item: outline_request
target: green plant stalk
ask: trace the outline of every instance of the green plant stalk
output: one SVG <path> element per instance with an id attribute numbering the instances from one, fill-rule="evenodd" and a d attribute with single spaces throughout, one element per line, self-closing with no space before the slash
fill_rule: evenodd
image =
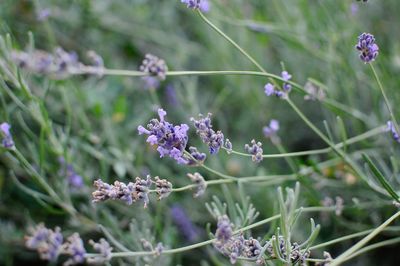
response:
<path id="1" fill-rule="evenodd" d="M 385 222 L 375 229 L 365 237 L 353 246 L 331 262 L 329 266 L 335 266 L 339 265 L 345 261 L 357 251 L 363 247 L 366 244 L 373 238 L 386 228 L 390 223 L 400 216 L 400 210 L 388 219 Z"/>
<path id="2" fill-rule="evenodd" d="M 392 245 L 400 242 L 400 237 L 397 237 L 395 238 L 379 242 L 365 247 L 354 253 L 346 259 L 349 260 L 353 258 L 371 250 L 385 246 Z"/>
<path id="3" fill-rule="evenodd" d="M 392 110 L 390 103 L 386 94 L 384 88 L 376 71 L 372 63 L 369 64 L 371 68 L 375 78 L 377 82 L 384 99 L 384 101 L 389 112 L 391 119 L 392 120 L 395 127 L 396 132 L 399 133 L 400 133 L 399 126 L 397 121 Z"/>

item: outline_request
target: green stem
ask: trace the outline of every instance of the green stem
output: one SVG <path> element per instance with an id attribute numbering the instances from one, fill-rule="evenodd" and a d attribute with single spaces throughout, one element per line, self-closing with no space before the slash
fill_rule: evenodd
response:
<path id="1" fill-rule="evenodd" d="M 400 211 L 399 211 L 392 216 L 382 224 L 361 240 L 345 252 L 335 259 L 330 263 L 330 266 L 335 266 L 339 265 L 345 261 L 357 251 L 363 247 L 366 244 L 373 238 L 382 231 L 393 221 L 400 216 Z"/>
<path id="2" fill-rule="evenodd" d="M 371 68 L 375 78 L 377 82 L 384 99 L 384 101 L 389 112 L 394 125 L 396 130 L 396 132 L 400 133 L 399 128 L 399 126 L 393 112 L 383 86 L 377 73 L 372 63 L 369 64 Z"/>
<path id="3" fill-rule="evenodd" d="M 398 238 L 395 238 L 379 242 L 365 247 L 354 253 L 347 258 L 347 260 L 349 260 L 355 257 L 371 250 L 385 246 L 392 245 L 400 242 L 400 237 L 396 237 Z"/>

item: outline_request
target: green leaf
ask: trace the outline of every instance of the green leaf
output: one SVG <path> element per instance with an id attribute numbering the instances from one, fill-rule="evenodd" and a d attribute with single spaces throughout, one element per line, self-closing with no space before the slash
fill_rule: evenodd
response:
<path id="1" fill-rule="evenodd" d="M 394 190 L 391 185 L 387 182 L 384 176 L 375 165 L 369 157 L 368 155 L 364 154 L 362 154 L 363 159 L 366 161 L 370 169 L 381 184 L 389 194 L 392 198 L 398 202 L 400 202 L 399 196 L 398 195 Z"/>

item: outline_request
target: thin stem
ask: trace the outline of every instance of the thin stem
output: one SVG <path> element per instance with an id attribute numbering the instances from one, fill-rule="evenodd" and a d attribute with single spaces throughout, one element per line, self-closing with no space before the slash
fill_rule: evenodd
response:
<path id="1" fill-rule="evenodd" d="M 377 73 L 373 65 L 374 64 L 369 64 L 371 68 L 375 78 L 377 82 L 384 99 L 384 101 L 389 112 L 391 117 L 392 122 L 393 121 L 396 131 L 397 132 L 399 133 L 399 126 L 393 112 L 383 86 Z"/>
<path id="2" fill-rule="evenodd" d="M 261 156 L 264 158 L 274 158 L 291 157 L 311 155 L 328 153 L 332 151 L 332 147 L 327 147 L 327 148 L 311 150 L 296 152 L 285 153 L 275 154 L 265 154 Z M 387 126 L 381 126 L 370 130 L 364 133 L 354 137 L 348 139 L 344 142 L 341 142 L 333 145 L 337 148 L 341 148 L 345 146 L 343 145 L 348 145 L 353 144 L 384 132 L 385 127 Z M 250 157 L 253 155 L 249 154 L 240 152 L 233 150 L 230 153 L 242 156 Z M 227 149 L 224 146 L 223 149 Z"/>
<path id="3" fill-rule="evenodd" d="M 334 266 L 339 265 L 343 262 L 347 260 L 350 256 L 360 249 L 366 244 L 373 238 L 382 231 L 393 221 L 400 216 L 400 211 L 399 211 L 392 216 L 382 224 L 361 240 L 345 252 L 335 259 L 330 263 L 330 266 Z"/>
<path id="4" fill-rule="evenodd" d="M 219 34 L 223 37 L 234 46 L 257 67 L 260 71 L 265 72 L 267 71 L 252 57 L 243 49 L 234 41 L 222 31 L 217 27 L 203 15 L 201 11 L 198 11 L 198 13 L 203 20 L 213 29 Z"/>
<path id="5" fill-rule="evenodd" d="M 367 230 L 344 236 L 316 245 L 313 246 L 309 248 L 309 250 L 313 250 L 321 248 L 347 240 L 358 237 L 366 235 L 372 232 L 375 229 L 371 229 Z M 381 231 L 400 231 L 400 227 L 396 226 L 397 227 L 388 227 Z"/>
<path id="6" fill-rule="evenodd" d="M 353 258 L 371 250 L 385 246 L 392 245 L 400 242 L 400 237 L 396 237 L 398 238 L 395 238 L 379 242 L 365 247 L 354 253 L 346 259 L 349 260 Z"/>

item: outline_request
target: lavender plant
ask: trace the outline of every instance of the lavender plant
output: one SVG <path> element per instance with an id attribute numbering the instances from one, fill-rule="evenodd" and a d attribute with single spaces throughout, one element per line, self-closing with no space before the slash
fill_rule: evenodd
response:
<path id="1" fill-rule="evenodd" d="M 48 0 L 31 2 L 7 0 L 0 13 L 6 22 L 0 30 L 0 89 L 1 113 L 0 135 L 2 142 L 0 153 L 0 264 L 10 265 L 29 264 L 34 262 L 69 265 L 89 264 L 124 265 L 341 265 L 347 262 L 365 265 L 398 261 L 388 247 L 400 244 L 399 227 L 394 225 L 399 217 L 398 141 L 399 133 L 395 74 L 398 67 L 397 49 L 389 28 L 399 19 L 396 13 L 397 2 L 345 1 L 313 3 L 268 0 L 251 3 L 236 1 L 185 0 L 151 5 L 145 1 L 54 3 Z"/>

